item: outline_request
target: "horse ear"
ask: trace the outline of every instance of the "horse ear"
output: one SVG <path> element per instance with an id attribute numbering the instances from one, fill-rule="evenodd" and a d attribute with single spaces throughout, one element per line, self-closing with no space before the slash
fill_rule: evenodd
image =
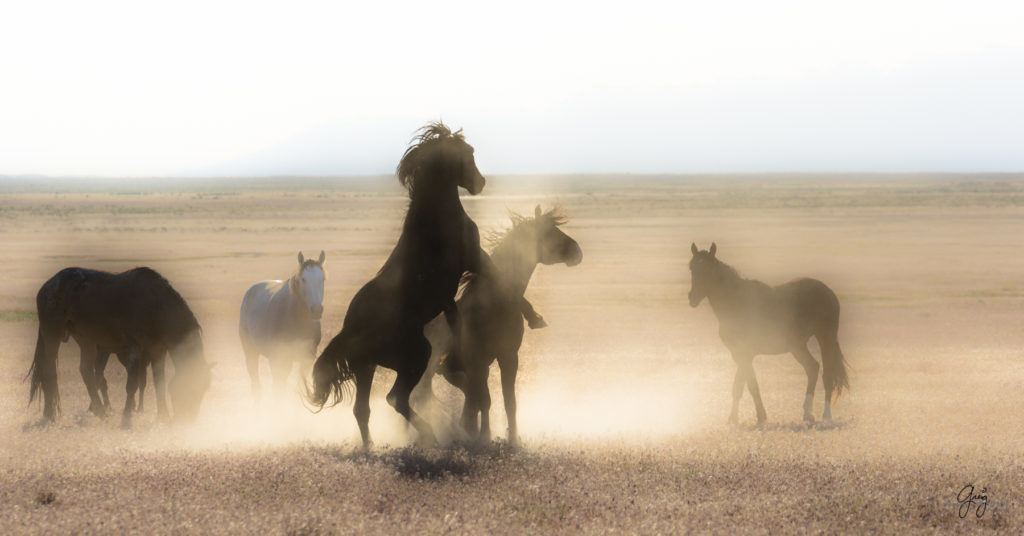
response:
<path id="1" fill-rule="evenodd" d="M 325 252 L 322 250 L 319 257 L 318 262 L 318 264 L 323 265 L 325 261 Z"/>
<path id="2" fill-rule="evenodd" d="M 691 243 L 691 251 L 692 255 L 696 256 L 697 255 L 699 251 L 695 243 Z"/>
<path id="3" fill-rule="evenodd" d="M 713 242 L 709 250 L 710 255 L 713 257 L 715 256 L 717 249 L 717 247 L 715 243 Z"/>
<path id="4" fill-rule="evenodd" d="M 298 254 L 298 262 L 301 266 L 304 262 L 304 256 L 301 251 Z"/>
<path id="5" fill-rule="evenodd" d="M 538 204 L 535 208 L 535 217 L 538 218 L 541 216 L 542 212 L 541 206 Z"/>

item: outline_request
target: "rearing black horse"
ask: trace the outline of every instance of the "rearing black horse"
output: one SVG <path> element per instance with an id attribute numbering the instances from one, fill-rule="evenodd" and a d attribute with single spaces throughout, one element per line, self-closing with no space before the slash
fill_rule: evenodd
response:
<path id="1" fill-rule="evenodd" d="M 461 130 L 453 133 L 439 121 L 425 126 L 403 156 L 397 169 L 398 180 L 409 190 L 410 202 L 399 241 L 379 273 L 358 291 L 351 301 L 340 333 L 332 339 L 314 364 L 311 392 L 307 393 L 309 401 L 321 408 L 330 401 L 332 406 L 340 402 L 347 382 L 354 380 L 356 387 L 354 411 L 365 447 L 371 443 L 368 429 L 370 388 L 376 367 L 381 366 L 397 371 L 397 379 L 387 398 L 388 402 L 417 429 L 422 443 L 433 443 L 435 438 L 430 426 L 410 408 L 409 395 L 427 367 L 431 351 L 423 330 L 425 324 L 444 311 L 454 323 L 455 313 L 454 297 L 464 271 L 478 272 L 482 263 L 478 229 L 465 212 L 457 193 L 460 186 L 475 196 L 485 186 L 485 179 L 476 167 L 473 148 L 465 142 Z"/>

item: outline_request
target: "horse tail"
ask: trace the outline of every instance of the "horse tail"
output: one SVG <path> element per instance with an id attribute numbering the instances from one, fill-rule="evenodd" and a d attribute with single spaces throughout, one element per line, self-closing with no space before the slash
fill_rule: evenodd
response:
<path id="1" fill-rule="evenodd" d="M 838 342 L 838 330 L 839 308 L 838 299 L 835 299 L 835 309 L 834 320 L 831 324 L 819 338 L 822 354 L 823 376 L 823 382 L 827 393 L 833 393 L 833 401 L 837 399 L 843 390 L 850 388 L 846 361 Z"/>
<path id="2" fill-rule="evenodd" d="M 348 339 L 343 331 L 330 341 L 314 364 L 312 374 L 312 389 L 307 383 L 306 388 L 306 399 L 320 410 L 326 405 L 334 406 L 342 401 L 344 393 L 354 379 L 354 374 L 351 370 L 345 352 L 348 346 Z"/>
<path id="3" fill-rule="evenodd" d="M 56 382 L 54 378 L 44 372 L 47 368 L 45 345 L 42 326 L 38 332 L 36 347 L 33 360 L 30 366 L 26 379 L 30 379 L 30 405 L 36 398 L 38 393 L 42 390 L 47 390 L 50 383 L 54 383 L 54 401 L 56 410 L 59 414 L 60 408 L 59 393 L 56 388 Z"/>
<path id="4" fill-rule="evenodd" d="M 57 354 L 55 345 L 60 345 L 60 338 L 66 336 L 65 313 L 66 304 L 64 297 L 68 290 L 68 284 L 76 282 L 82 276 L 73 269 L 65 269 L 46 282 L 37 293 L 37 316 L 39 323 L 36 346 L 33 359 L 26 377 L 30 382 L 30 405 L 42 390 L 45 407 L 46 418 L 53 418 L 60 413 L 60 402 L 56 371 Z M 48 353 L 48 346 L 53 350 Z"/>

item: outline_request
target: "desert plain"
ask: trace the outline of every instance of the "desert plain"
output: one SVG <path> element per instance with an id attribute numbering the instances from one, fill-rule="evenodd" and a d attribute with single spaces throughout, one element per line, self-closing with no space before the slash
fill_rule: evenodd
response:
<path id="1" fill-rule="evenodd" d="M 597 175 L 593 176 L 492 176 L 483 195 L 462 200 L 484 233 L 509 226 L 508 210 L 524 214 L 559 203 L 571 219 L 562 229 L 580 243 L 585 257 L 579 266 L 539 266 L 526 294 L 550 325 L 525 333 L 517 388 L 521 447 L 505 443 L 505 420 L 496 370 L 491 373 L 493 443 L 468 443 L 449 422 L 436 423 L 446 442 L 424 449 L 384 399 L 395 374 L 379 370 L 371 399 L 374 448 L 364 453 L 349 401 L 315 414 L 301 403 L 298 370 L 280 398 L 271 395 L 269 369 L 263 362 L 264 395 L 257 404 L 252 398 L 236 330 L 242 294 L 254 281 L 290 277 L 298 251 L 328 256 L 322 347 L 339 330 L 350 298 L 382 265 L 399 234 L 407 199 L 394 177 L 83 181 L 3 180 L 0 191 L 0 533 L 276 534 L 823 533 L 1022 533 L 1024 521 L 1024 175 L 822 175 L 666 176 Z M 63 411 L 55 425 L 40 426 L 41 407 L 28 403 L 27 374 L 36 338 L 35 294 L 42 282 L 67 265 L 121 271 L 145 264 L 164 274 L 188 301 L 203 327 L 207 359 L 218 364 L 197 423 L 187 427 L 157 422 L 152 387 L 131 431 L 90 415 L 74 342 L 62 345 L 58 369 Z M 740 402 L 740 426 L 727 425 L 734 368 L 709 305 L 688 305 L 690 242 L 706 249 L 714 240 L 720 257 L 744 276 L 775 284 L 806 275 L 826 282 L 841 300 L 840 342 L 850 367 L 851 389 L 836 401 L 833 424 L 802 422 L 804 371 L 790 355 L 760 356 L 754 361 L 769 423 L 757 428 L 749 395 Z M 124 369 L 113 359 L 107 371 L 113 407 L 124 404 Z M 434 382 L 446 412 L 457 416 L 461 397 L 438 378 Z M 980 496 L 970 505 L 957 499 L 968 485 Z M 820 418 L 824 393 L 818 383 L 813 412 Z"/>

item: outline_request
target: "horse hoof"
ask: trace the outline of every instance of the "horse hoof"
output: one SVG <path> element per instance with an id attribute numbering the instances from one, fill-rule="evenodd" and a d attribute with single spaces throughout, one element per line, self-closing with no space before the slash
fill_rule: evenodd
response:
<path id="1" fill-rule="evenodd" d="M 812 424 L 816 422 L 814 418 L 811 414 L 807 413 L 808 414 L 805 414 L 803 418 L 805 422 Z"/>
<path id="2" fill-rule="evenodd" d="M 533 319 L 528 322 L 530 329 L 541 329 L 547 327 L 548 325 L 544 318 L 538 315 L 537 317 Z"/>
<path id="3" fill-rule="evenodd" d="M 130 419 L 122 419 L 120 426 L 121 430 L 129 430 L 133 427 L 132 426 Z"/>

